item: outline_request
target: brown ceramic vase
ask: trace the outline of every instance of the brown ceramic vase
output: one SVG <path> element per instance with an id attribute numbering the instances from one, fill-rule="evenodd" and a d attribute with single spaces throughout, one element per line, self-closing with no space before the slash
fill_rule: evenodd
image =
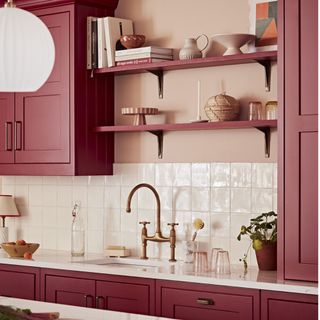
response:
<path id="1" fill-rule="evenodd" d="M 259 269 L 262 270 L 270 271 L 278 269 L 277 268 L 277 242 L 263 241 L 263 244 L 261 249 L 259 250 L 255 250 L 257 260 Z"/>

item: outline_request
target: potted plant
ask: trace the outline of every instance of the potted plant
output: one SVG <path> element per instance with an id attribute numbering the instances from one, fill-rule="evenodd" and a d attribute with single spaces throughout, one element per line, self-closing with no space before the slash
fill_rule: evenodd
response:
<path id="1" fill-rule="evenodd" d="M 247 268 L 247 257 L 251 244 L 255 251 L 258 264 L 260 270 L 276 270 L 277 266 L 277 214 L 273 211 L 267 213 L 263 213 L 256 217 L 257 218 L 250 219 L 250 226 L 241 226 L 240 232 L 237 238 L 240 242 L 242 236 L 249 235 L 251 242 L 246 253 L 244 254 L 244 258 L 240 259 L 244 264 L 246 270 Z"/>

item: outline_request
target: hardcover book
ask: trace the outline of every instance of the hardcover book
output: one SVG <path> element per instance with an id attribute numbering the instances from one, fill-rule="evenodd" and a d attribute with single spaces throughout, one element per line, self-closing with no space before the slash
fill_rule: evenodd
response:
<path id="1" fill-rule="evenodd" d="M 97 41 L 98 45 L 98 68 L 102 68 L 107 67 L 108 63 L 107 62 L 107 52 L 106 43 L 105 30 L 103 18 L 98 18 L 97 20 L 98 34 L 97 32 L 98 37 Z"/>
<path id="2" fill-rule="evenodd" d="M 164 48 L 152 46 L 150 46 L 146 47 L 135 48 L 131 49 L 123 50 L 116 51 L 115 56 L 118 57 L 125 55 L 148 53 L 152 53 L 166 55 L 173 55 L 173 49 L 169 48 Z"/>
<path id="3" fill-rule="evenodd" d="M 118 66 L 133 65 L 139 64 L 152 63 L 159 62 L 168 61 L 168 59 L 148 58 L 141 58 L 139 59 L 135 59 L 123 61 L 120 61 L 116 62 L 117 67 Z"/>
<path id="4" fill-rule="evenodd" d="M 173 56 L 171 55 L 167 55 L 151 53 L 137 53 L 139 54 L 124 55 L 115 57 L 115 60 L 116 62 L 121 61 L 131 60 L 135 59 L 148 58 L 155 58 L 169 60 L 173 60 Z"/>

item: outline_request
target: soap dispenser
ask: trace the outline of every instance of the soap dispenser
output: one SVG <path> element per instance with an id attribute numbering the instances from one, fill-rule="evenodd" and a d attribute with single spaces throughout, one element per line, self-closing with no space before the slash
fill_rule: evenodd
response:
<path id="1" fill-rule="evenodd" d="M 85 231 L 84 227 L 83 222 L 79 213 L 80 209 L 80 203 L 76 202 L 74 205 L 72 212 L 72 218 L 73 216 L 71 231 L 71 255 L 75 257 L 78 256 L 84 256 L 85 250 Z"/>

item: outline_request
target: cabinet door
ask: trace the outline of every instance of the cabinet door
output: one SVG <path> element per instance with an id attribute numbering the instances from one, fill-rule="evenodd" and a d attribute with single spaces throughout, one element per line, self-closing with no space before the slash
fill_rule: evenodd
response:
<path id="1" fill-rule="evenodd" d="M 0 265 L 0 296 L 4 296 L 24 299 L 35 300 L 39 300 L 39 271 L 37 268 L 21 267 L 14 266 L 8 265 Z"/>
<path id="2" fill-rule="evenodd" d="M 14 93 L 0 93 L 0 163 L 14 163 L 14 141 L 13 136 L 14 114 Z"/>
<path id="3" fill-rule="evenodd" d="M 16 163 L 68 163 L 70 160 L 70 88 L 70 53 L 69 12 L 39 16 L 48 27 L 53 37 L 55 45 L 55 62 L 53 70 L 48 80 L 37 92 L 31 93 L 22 93 L 16 94 L 16 117 L 15 121 L 16 149 Z"/>
<path id="4" fill-rule="evenodd" d="M 86 279 L 59 276 L 51 275 L 45 275 L 44 285 L 45 287 L 45 292 L 44 301 L 49 302 L 70 305 L 76 306 L 87 307 L 94 307 L 95 287 L 95 281 Z"/>
<path id="5" fill-rule="evenodd" d="M 317 296 L 298 294 L 286 293 L 280 292 L 262 291 L 261 298 L 261 320 L 281 320 L 285 319 L 296 320 L 306 319 L 310 320 L 314 320 L 318 319 L 318 315 Z"/>
<path id="6" fill-rule="evenodd" d="M 196 319 L 207 320 L 217 319 L 222 320 L 248 320 L 259 319 L 259 294 L 258 290 L 249 290 L 211 286 L 207 286 L 184 283 L 179 283 L 159 281 L 159 286 L 157 286 L 158 300 L 158 307 L 157 312 L 159 316 L 177 319 L 188 320 L 192 320 Z"/>
<path id="7" fill-rule="evenodd" d="M 97 299 L 97 308 L 123 312 L 142 314 L 146 314 L 147 315 L 152 314 L 150 303 L 151 298 L 152 299 L 149 285 L 143 284 L 143 280 L 141 279 L 142 284 L 134 283 L 130 283 L 102 281 L 97 281 L 97 293 L 96 291 Z"/>
<path id="8" fill-rule="evenodd" d="M 280 173 L 284 175 L 280 180 L 282 184 L 280 188 L 280 214 L 282 215 L 284 240 L 282 247 L 283 256 L 279 258 L 280 262 L 284 260 L 284 278 L 298 280 L 317 281 L 318 241 L 318 184 L 317 180 L 318 172 L 318 89 L 317 75 L 318 55 L 317 13 L 318 0 L 284 0 L 284 36 L 280 53 L 285 56 L 280 69 L 284 72 L 282 83 L 284 91 L 280 121 L 285 127 L 282 133 L 284 148 L 281 152 L 282 156 L 280 163 Z"/>

